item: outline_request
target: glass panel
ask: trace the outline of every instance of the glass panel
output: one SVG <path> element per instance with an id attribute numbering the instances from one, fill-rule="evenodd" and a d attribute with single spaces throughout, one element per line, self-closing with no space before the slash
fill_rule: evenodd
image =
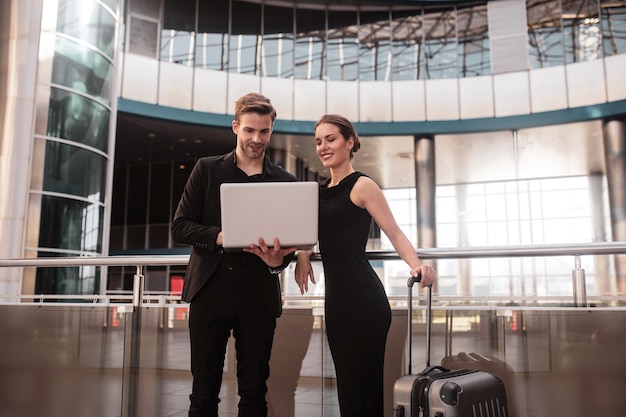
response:
<path id="1" fill-rule="evenodd" d="M 588 0 L 563 0 L 563 25 L 565 48 L 566 63 L 581 62 L 597 59 L 601 57 L 601 43 L 599 21 L 598 17 L 599 13 L 597 2 Z"/>
<path id="2" fill-rule="evenodd" d="M 116 10 L 117 4 L 117 0 L 101 0 L 102 3 L 106 5 L 114 11 Z"/>
<path id="3" fill-rule="evenodd" d="M 91 252 L 100 253 L 102 245 L 103 207 L 99 204 L 44 195 L 42 198 L 40 228 L 39 247 L 59 249 L 80 252 Z"/>
<path id="4" fill-rule="evenodd" d="M 37 269 L 35 285 L 35 294 L 41 294 L 76 295 L 91 295 L 98 294 L 101 269 L 100 266 L 84 266 L 80 267 L 64 267 L 42 268 Z M 63 254 L 43 252 L 39 252 L 37 256 L 41 258 L 50 257 L 68 256 Z M 63 299 L 62 301 L 71 301 L 76 302 L 80 300 L 73 300 Z"/>
<path id="5" fill-rule="evenodd" d="M 128 52 L 157 59 L 158 27 L 158 23 L 131 16 L 130 19 L 130 35 L 128 41 Z"/>
<path id="6" fill-rule="evenodd" d="M 115 31 L 116 19 L 111 13 L 109 9 L 103 7 L 95 1 L 59 0 L 57 19 L 57 31 L 84 41 L 96 47 L 104 52 L 108 57 L 112 58 L 115 46 Z"/>
<path id="7" fill-rule="evenodd" d="M 186 161 L 180 161 L 175 164 L 174 168 L 172 186 L 172 196 L 171 200 L 172 208 L 172 213 L 174 213 L 178 204 L 179 200 L 182 195 L 184 187 L 195 164 L 195 161 L 190 160 Z"/>
<path id="8" fill-rule="evenodd" d="M 196 0 L 165 0 L 164 7 L 164 11 L 163 28 L 161 32 L 161 61 L 186 65 L 193 65 L 194 58 L 195 38 L 195 20 Z"/>
<path id="9" fill-rule="evenodd" d="M 130 12 L 144 15 L 145 16 L 155 18 L 155 19 L 159 17 L 159 14 L 161 3 L 159 0 L 131 0 L 129 3 L 129 8 Z"/>
<path id="10" fill-rule="evenodd" d="M 391 35 L 389 18 L 391 17 L 386 9 L 385 11 L 360 12 L 359 39 L 359 79 L 364 81 L 383 80 L 389 80 L 391 76 Z"/>
<path id="11" fill-rule="evenodd" d="M 458 50 L 456 32 L 456 11 L 441 11 L 443 12 L 430 13 L 424 14 L 424 28 L 425 38 L 424 42 L 425 62 L 425 73 L 423 78 L 427 79 L 442 78 L 456 78 L 458 75 L 457 65 L 458 59 Z"/>
<path id="12" fill-rule="evenodd" d="M 151 167 L 150 192 L 149 217 L 149 223 L 168 223 L 174 213 L 170 213 L 170 205 L 171 163 L 161 163 L 159 164 L 153 164 Z"/>
<path id="13" fill-rule="evenodd" d="M 43 187 L 44 191 L 68 194 L 86 198 L 95 202 L 103 202 L 106 177 L 106 169 L 107 161 L 103 156 L 85 149 L 53 141 L 47 141 L 46 145 Z"/>
<path id="14" fill-rule="evenodd" d="M 600 6 L 601 8 L 601 25 L 604 55 L 608 56 L 626 53 L 626 1 L 621 1 L 606 3 L 602 2 Z"/>
<path id="15" fill-rule="evenodd" d="M 388 25 L 380 29 L 378 42 L 374 57 L 376 62 L 375 71 L 375 80 L 386 81 L 390 80 L 393 56 L 392 55 L 392 48 L 390 35 L 391 29 Z"/>
<path id="16" fill-rule="evenodd" d="M 130 166 L 129 177 L 127 195 L 128 195 L 127 214 L 127 224 L 138 225 L 145 225 L 147 222 L 146 213 L 147 215 L 147 209 L 148 189 L 149 185 L 148 178 L 148 165 Z"/>
<path id="17" fill-rule="evenodd" d="M 111 62 L 101 55 L 85 46 L 64 38 L 57 37 L 56 42 L 52 73 L 52 83 L 59 84 L 86 94 L 96 97 L 105 103 L 110 105 L 111 87 L 111 83 L 114 71 Z"/>
<path id="18" fill-rule="evenodd" d="M 128 225 L 126 229 L 127 235 L 125 245 L 126 250 L 140 249 L 141 250 L 146 249 L 146 226 L 144 225 L 132 226 Z"/>
<path id="19" fill-rule="evenodd" d="M 126 202 L 125 198 L 126 194 L 127 166 L 115 166 L 113 178 L 113 187 L 111 207 L 111 225 L 123 225 L 125 221 L 125 212 Z"/>
<path id="20" fill-rule="evenodd" d="M 467 195 L 464 199 L 461 186 L 456 186 L 458 197 L 448 196 L 447 187 L 437 187 L 437 238 L 438 246 L 466 246 L 521 244 L 539 244 L 593 241 L 592 212 L 588 197 L 589 193 L 587 177 L 577 177 L 546 179 L 528 181 L 492 183 L 475 183 L 466 185 Z M 458 222 L 458 235 L 453 228 Z"/>
<path id="21" fill-rule="evenodd" d="M 333 11 L 328 11 L 327 49 L 328 71 L 327 76 L 329 80 L 342 80 L 349 81 L 356 80 L 358 76 L 358 38 L 357 15 L 355 12 Z"/>
<path id="22" fill-rule="evenodd" d="M 561 28 L 561 8 L 559 0 L 526 0 L 530 61 L 533 68 L 540 68 L 564 65 L 565 62 L 563 44 L 563 36 Z"/>
<path id="23" fill-rule="evenodd" d="M 242 1 L 232 1 L 232 16 L 237 16 L 237 19 L 232 19 L 232 31 L 229 44 L 229 71 L 244 74 L 250 74 L 259 75 L 260 59 L 260 41 L 262 9 L 260 4 L 253 4 Z"/>
<path id="24" fill-rule="evenodd" d="M 120 251 L 124 249 L 124 226 L 111 226 L 110 232 L 109 245 L 109 255 L 114 255 L 116 251 Z"/>
<path id="25" fill-rule="evenodd" d="M 1 305 L 0 332 L 3 336 L 0 383 L 2 387 L 2 401 L 0 405 L 0 415 L 25 417 L 66 415 L 83 416 L 93 415 L 108 416 L 120 415 L 126 395 L 120 395 L 127 378 L 123 371 L 128 344 L 124 343 L 126 322 L 124 314 L 120 314 L 117 321 L 111 320 L 111 314 L 116 308 L 109 305 L 95 304 L 89 300 L 83 307 L 55 304 L 22 305 L 18 303 L 14 305 Z M 154 322 L 145 320 L 142 327 Z M 154 350 L 161 343 L 154 343 Z M 38 399 L 31 395 L 36 392 Z M 77 297 L 71 300 L 79 302 Z"/>
<path id="26" fill-rule="evenodd" d="M 150 225 L 148 231 L 148 249 L 161 249 L 168 248 L 169 244 L 170 229 L 169 224 L 164 224 L 160 225 Z"/>
<path id="27" fill-rule="evenodd" d="M 486 75 L 490 74 L 490 59 L 488 22 L 486 5 L 480 5 L 472 7 L 462 8 L 457 11 L 457 27 L 459 42 L 458 46 L 459 68 L 459 76 L 464 77 Z"/>
<path id="28" fill-rule="evenodd" d="M 108 266 L 107 287 L 107 293 L 116 292 L 128 292 L 132 291 L 134 282 L 134 276 L 137 268 L 123 267 L 114 267 Z"/>
<path id="29" fill-rule="evenodd" d="M 391 76 L 393 80 L 414 80 L 419 79 L 420 71 L 420 63 L 423 61 L 421 43 L 423 35 L 423 21 L 421 17 L 421 11 L 414 15 L 404 16 L 399 16 L 399 13 L 394 12 L 391 25 L 393 58 L 391 62 L 393 67 Z"/>
<path id="30" fill-rule="evenodd" d="M 146 292 L 161 292 L 165 290 L 169 284 L 169 278 L 166 267 L 160 266 L 154 267 L 146 267 L 145 272 L 145 288 Z"/>
<path id="31" fill-rule="evenodd" d="M 500 194 L 501 195 L 489 195 L 485 196 L 486 204 L 486 217 L 490 222 L 498 220 L 506 220 L 506 208 L 504 195 Z"/>
<path id="32" fill-rule="evenodd" d="M 228 1 L 209 2 L 201 1 L 199 5 L 198 28 L 198 36 L 196 40 L 196 50 L 195 65 L 201 68 L 216 70 L 225 70 L 227 66 L 229 3 Z"/>
<path id="33" fill-rule="evenodd" d="M 265 28 L 263 34 L 263 40 L 262 59 L 261 66 L 264 76 L 287 78 L 293 76 L 294 47 L 295 43 L 294 40 L 293 9 L 284 7 L 265 6 L 264 10 Z"/>
<path id="34" fill-rule="evenodd" d="M 110 114 L 109 110 L 102 105 L 78 94 L 52 87 L 51 90 L 48 119 L 47 132 L 48 136 L 71 140 L 97 149 L 104 152 L 108 151 L 109 118 Z"/>
<path id="35" fill-rule="evenodd" d="M 326 19 L 324 10 L 310 10 L 298 8 L 296 11 L 296 40 L 294 64 L 294 74 L 297 79 L 309 79 L 320 80 L 324 78 L 325 66 L 324 44 L 325 34 L 325 23 Z"/>

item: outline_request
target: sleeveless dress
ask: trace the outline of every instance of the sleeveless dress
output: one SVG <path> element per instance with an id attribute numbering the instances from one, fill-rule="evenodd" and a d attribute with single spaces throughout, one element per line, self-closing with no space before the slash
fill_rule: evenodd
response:
<path id="1" fill-rule="evenodd" d="M 325 277 L 325 317 L 328 341 L 335 367 L 339 404 L 342 417 L 380 417 L 384 415 L 383 369 L 386 340 L 391 321 L 391 309 L 382 283 L 366 257 L 366 247 L 372 218 L 367 211 L 354 205 L 350 199 L 350 193 L 357 179 L 365 174 L 354 172 L 335 186 L 328 189 L 328 182 L 320 186 L 319 205 L 319 246 Z"/>

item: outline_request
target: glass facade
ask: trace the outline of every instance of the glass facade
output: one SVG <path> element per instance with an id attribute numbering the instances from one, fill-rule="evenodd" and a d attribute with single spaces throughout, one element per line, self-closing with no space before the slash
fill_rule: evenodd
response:
<path id="1" fill-rule="evenodd" d="M 483 75 L 489 74 L 489 51 L 486 18 L 486 4 L 471 5 L 459 10 L 454 6 L 447 6 L 448 10 L 429 11 L 419 7 L 400 7 L 380 6 L 363 10 L 349 10 L 307 5 L 279 6 L 244 1 L 228 0 L 213 2 L 209 6 L 199 0 L 196 11 L 195 0 L 163 0 L 165 13 L 160 39 L 160 61 L 209 69 L 261 76 L 317 80 L 372 81 L 408 80 Z M 146 48 L 146 56 L 151 54 L 150 48 Z"/>
<path id="2" fill-rule="evenodd" d="M 98 2 L 94 1 L 60 0 L 57 5 L 56 24 L 54 35 L 54 50 L 49 83 L 39 81 L 39 96 L 49 95 L 46 123 L 37 123 L 35 148 L 41 157 L 43 175 L 41 181 L 32 181 L 31 199 L 40 202 L 37 253 L 39 257 L 97 255 L 103 252 L 106 176 L 108 168 L 112 88 L 115 75 L 113 60 L 116 37 L 117 14 L 115 1 Z M 42 294 L 93 294 L 99 291 L 100 268 L 41 268 L 36 271 L 35 292 Z"/>
<path id="3" fill-rule="evenodd" d="M 603 0 L 600 4 L 600 20 L 599 24 L 601 31 L 601 36 L 603 47 L 603 53 L 607 56 L 617 55 L 626 51 L 626 1 L 621 0 L 607 4 Z"/>
<path id="4" fill-rule="evenodd" d="M 373 81 L 432 79 L 469 77 L 491 74 L 490 48 L 486 2 L 440 6 L 436 10 L 417 6 L 405 7 L 381 6 L 352 10 L 298 4 L 281 6 L 246 1 L 224 0 L 209 3 L 193 0 L 163 0 L 164 16 L 160 39 L 160 60 L 169 62 L 209 69 L 261 76 L 318 80 Z M 626 7 L 624 1 L 558 0 L 527 0 L 527 15 L 530 62 L 534 69 L 591 60 L 626 52 Z M 146 55 L 154 54 L 153 48 L 146 48 Z"/>
<path id="5" fill-rule="evenodd" d="M 589 198 L 591 194 L 589 176 L 569 177 L 451 185 L 437 187 L 437 247 L 532 245 L 556 244 L 564 242 L 583 243 L 595 241 L 593 234 L 594 220 Z M 458 277 L 464 274 L 458 269 L 465 264 L 472 276 L 467 295 L 481 296 L 494 295 L 537 296 L 550 295 L 563 296 L 571 294 L 571 259 L 554 258 L 476 259 L 461 262 L 447 260 L 438 262 L 440 274 L 439 289 L 440 294 L 460 294 Z M 590 292 L 594 291 L 595 270 L 592 256 L 584 261 Z M 608 200 L 603 205 L 608 208 Z"/>
<path id="6" fill-rule="evenodd" d="M 529 44 L 531 64 L 533 68 L 542 68 L 593 60 L 626 52 L 626 2 L 620 1 L 615 2 L 604 0 L 599 1 L 581 0 L 560 1 L 556 0 L 527 0 L 527 13 Z"/>
<path id="7" fill-rule="evenodd" d="M 149 162 L 116 166 L 114 176 L 111 222 L 110 253 L 144 253 L 148 250 L 159 251 L 166 249 L 188 251 L 188 246 L 174 243 L 170 237 L 170 223 L 183 190 L 196 160 L 178 160 L 173 161 Z M 107 289 L 110 291 L 131 289 L 135 268 L 116 267 L 109 270 Z M 168 276 L 164 268 L 148 266 L 146 274 L 151 278 L 145 282 L 147 286 L 160 291 L 169 289 L 170 283 L 164 277 Z M 167 273 L 184 275 L 185 266 L 167 267 Z M 156 276 L 160 277 L 157 282 Z"/>
<path id="8" fill-rule="evenodd" d="M 437 186 L 436 213 L 437 248 L 559 244 L 564 242 L 581 243 L 597 241 L 598 237 L 593 235 L 595 221 L 589 197 L 592 193 L 588 176 L 444 185 Z M 501 258 L 461 260 L 450 259 L 437 261 L 439 277 L 439 295 L 506 296 L 569 296 L 572 290 L 571 257 L 530 258 Z M 417 222 L 415 212 L 415 189 L 383 190 L 393 212 L 404 233 L 417 245 Z M 403 295 L 406 291 L 405 284 L 406 266 L 402 261 L 386 262 L 384 276 L 388 277 L 388 292 L 394 295 Z M 594 257 L 586 257 L 582 260 L 586 273 L 589 293 L 593 295 L 596 288 Z M 381 231 L 381 250 L 394 250 L 388 238 Z M 464 288 L 464 277 L 471 277 Z M 603 201 L 603 207 L 608 207 L 608 201 Z"/>

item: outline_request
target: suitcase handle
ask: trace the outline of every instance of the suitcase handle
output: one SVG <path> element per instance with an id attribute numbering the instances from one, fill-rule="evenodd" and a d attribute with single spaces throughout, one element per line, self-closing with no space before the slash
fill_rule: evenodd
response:
<path id="1" fill-rule="evenodd" d="M 412 304 L 413 298 L 412 296 L 414 283 L 421 281 L 421 272 L 415 277 L 411 276 L 407 281 L 408 293 L 407 307 L 408 313 L 407 345 L 407 351 L 406 355 L 407 359 L 407 374 L 412 374 Z M 427 293 L 426 330 L 426 367 L 430 367 L 430 350 L 432 305 L 432 290 L 431 286 L 427 286 Z"/>

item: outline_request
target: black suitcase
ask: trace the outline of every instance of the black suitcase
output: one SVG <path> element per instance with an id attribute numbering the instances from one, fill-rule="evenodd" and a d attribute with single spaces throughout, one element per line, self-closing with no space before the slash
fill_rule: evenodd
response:
<path id="1" fill-rule="evenodd" d="M 396 381 L 393 389 L 395 417 L 509 417 L 505 387 L 501 379 L 489 372 L 464 369 L 452 370 L 439 366 L 430 366 L 430 351 L 432 304 L 432 288 L 427 288 L 426 359 L 426 368 L 418 374 L 411 373 L 412 298 L 413 284 L 421 279 L 410 277 L 407 284 L 408 294 L 407 373 Z"/>

